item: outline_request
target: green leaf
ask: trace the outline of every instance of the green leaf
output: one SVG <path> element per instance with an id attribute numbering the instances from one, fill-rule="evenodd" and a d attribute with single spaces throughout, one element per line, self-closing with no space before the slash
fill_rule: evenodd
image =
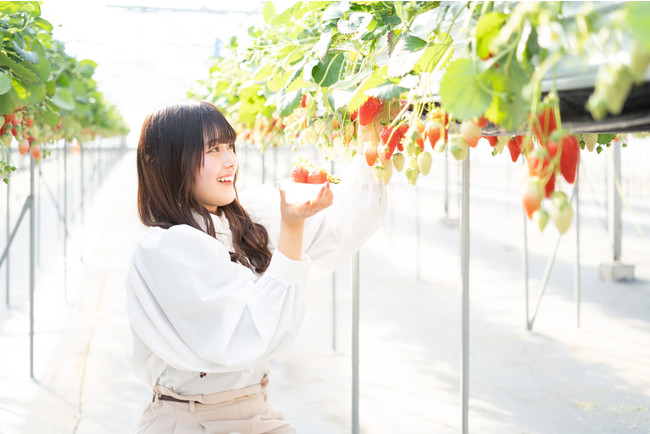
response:
<path id="1" fill-rule="evenodd" d="M 33 69 L 42 83 L 46 82 L 49 79 L 51 71 L 51 66 L 49 61 L 47 58 L 45 49 L 39 39 L 36 38 L 32 40 L 32 50 L 39 55 L 39 60 Z"/>
<path id="2" fill-rule="evenodd" d="M 254 80 L 259 81 L 263 81 L 268 79 L 274 72 L 274 66 L 272 63 L 268 63 L 263 65 L 254 73 Z"/>
<path id="3" fill-rule="evenodd" d="M 97 65 L 97 63 L 91 60 L 87 59 L 83 59 L 78 63 L 78 67 L 80 74 L 86 77 L 90 78 L 94 73 L 96 69 Z"/>
<path id="4" fill-rule="evenodd" d="M 43 116 L 43 118 L 46 124 L 54 128 L 60 122 L 61 116 L 59 112 L 56 108 L 51 106 L 50 104 L 46 104 L 46 110 Z"/>
<path id="5" fill-rule="evenodd" d="M 0 114 L 10 114 L 14 112 L 19 105 L 18 103 L 18 99 L 13 89 L 9 89 L 11 90 L 1 95 L 0 96 Z"/>
<path id="6" fill-rule="evenodd" d="M 616 134 L 598 134 L 597 143 L 601 145 L 606 145 L 610 143 L 616 136 Z"/>
<path id="7" fill-rule="evenodd" d="M 328 56 L 325 60 L 325 62 L 319 62 L 312 71 L 312 76 L 315 83 L 322 87 L 328 87 L 336 83 L 340 79 L 344 64 L 344 55 L 339 53 L 332 56 Z"/>
<path id="8" fill-rule="evenodd" d="M 498 35 L 506 18 L 505 14 L 497 12 L 490 12 L 481 18 L 476 27 L 477 56 L 482 59 L 489 57 L 490 51 L 490 44 L 494 38 Z"/>
<path id="9" fill-rule="evenodd" d="M 408 91 L 408 89 L 400 86 L 392 82 L 386 82 L 376 87 L 365 91 L 366 95 L 386 100 L 397 98 L 404 92 Z"/>
<path id="10" fill-rule="evenodd" d="M 31 105 L 37 104 L 41 102 L 45 96 L 45 86 L 41 84 L 23 83 L 14 80 L 13 87 L 18 97 L 24 104 Z"/>
<path id="11" fill-rule="evenodd" d="M 266 1 L 265 3 L 264 1 L 263 12 L 263 16 L 264 20 L 267 24 L 272 22 L 271 21 L 276 15 L 275 7 L 274 6 L 272 2 L 268 1 Z"/>
<path id="12" fill-rule="evenodd" d="M 47 32 L 52 32 L 53 28 L 53 25 L 48 21 L 40 17 L 36 17 L 33 22 L 35 26 L 36 26 Z"/>
<path id="13" fill-rule="evenodd" d="M 531 101 L 524 89 L 529 83 L 529 76 L 523 69 L 518 62 L 511 62 L 509 70 L 497 69 L 492 68 L 486 71 L 482 76 L 482 81 L 485 87 L 491 89 L 494 94 L 490 106 L 485 112 L 485 116 L 503 128 L 509 131 L 515 131 L 521 129 L 527 118 L 530 108 Z"/>
<path id="14" fill-rule="evenodd" d="M 0 95 L 3 95 L 7 93 L 12 87 L 12 83 L 11 79 L 6 73 L 2 72 L 0 72 Z"/>
<path id="15" fill-rule="evenodd" d="M 271 25 L 276 26 L 286 24 L 290 24 L 292 19 L 299 19 L 304 15 L 307 10 L 306 6 L 302 2 L 298 2 L 273 18 L 270 23 Z"/>
<path id="16" fill-rule="evenodd" d="M 388 65 L 388 77 L 400 77 L 410 72 L 424 53 L 423 49 L 426 45 L 425 41 L 417 37 L 410 35 L 399 39 L 390 57 Z"/>
<path id="17" fill-rule="evenodd" d="M 281 68 L 277 68 L 277 69 L 273 74 L 270 80 L 266 82 L 267 89 L 271 92 L 276 92 L 285 87 L 289 82 L 288 80 L 291 75 L 290 71 L 286 71 Z"/>
<path id="18" fill-rule="evenodd" d="M 39 60 L 39 56 L 35 53 L 30 51 L 26 51 L 25 49 L 20 47 L 15 41 L 12 41 L 12 45 L 16 53 L 20 57 L 24 60 L 32 64 L 36 64 Z"/>
<path id="19" fill-rule="evenodd" d="M 68 110 L 69 111 L 75 109 L 75 104 L 74 100 L 72 96 L 68 90 L 64 88 L 58 87 L 55 92 L 54 96 L 52 97 L 52 101 L 55 105 L 64 110 Z"/>
<path id="20" fill-rule="evenodd" d="M 453 39 L 448 34 L 443 33 L 436 39 L 435 43 L 428 46 L 425 51 L 415 65 L 414 69 L 417 73 L 426 72 L 433 72 L 437 70 L 442 70 L 450 60 L 453 53 Z"/>
<path id="21" fill-rule="evenodd" d="M 390 26 L 386 25 L 381 25 L 376 27 L 372 30 L 364 34 L 360 39 L 364 41 L 373 40 L 373 39 L 377 39 L 386 34 L 391 28 Z"/>
<path id="22" fill-rule="evenodd" d="M 352 34 L 360 32 L 365 32 L 369 25 L 373 19 L 373 15 L 369 13 L 361 12 L 353 12 L 349 14 L 349 15 L 347 20 L 341 19 L 337 22 L 337 28 L 341 34 Z"/>
<path id="23" fill-rule="evenodd" d="M 365 93 L 366 90 L 376 87 L 380 85 L 386 81 L 387 66 L 377 70 L 362 83 L 357 89 L 350 101 L 348 105 L 348 110 L 351 112 L 355 110 L 365 102 L 368 97 Z"/>
<path id="24" fill-rule="evenodd" d="M 16 62 L 7 56 L 4 52 L 0 51 L 0 65 L 4 66 L 9 67 L 11 71 L 16 77 L 21 79 L 25 81 L 37 83 L 40 81 L 38 77 L 34 72 L 22 65 Z"/>
<path id="25" fill-rule="evenodd" d="M 301 101 L 302 97 L 302 92 L 299 90 L 297 90 L 292 92 L 284 93 L 284 91 L 280 91 L 277 101 L 277 108 L 281 117 L 287 116 L 293 112 L 297 108 Z"/>
<path id="26" fill-rule="evenodd" d="M 324 11 L 321 16 L 321 20 L 324 22 L 343 18 L 343 14 L 350 9 L 350 1 L 340 1 L 342 2 L 337 2 L 333 4 Z"/>
<path id="27" fill-rule="evenodd" d="M 308 1 L 307 4 L 309 10 L 312 11 L 318 10 L 329 3 L 331 3 L 327 1 Z"/>
<path id="28" fill-rule="evenodd" d="M 329 92 L 328 96 L 330 104 L 335 111 L 343 107 L 349 106 L 348 105 L 353 96 L 353 92 L 338 89 L 334 89 Z"/>
<path id="29" fill-rule="evenodd" d="M 490 105 L 493 96 L 481 86 L 477 72 L 477 66 L 472 60 L 466 59 L 457 59 L 448 66 L 440 84 L 440 96 L 441 104 L 459 120 L 467 120 L 473 117 L 480 117 Z"/>
<path id="30" fill-rule="evenodd" d="M 332 39 L 333 33 L 332 35 L 333 27 L 329 25 L 321 34 L 319 41 L 315 44 L 314 49 L 318 56 L 321 61 L 324 60 L 331 45 Z"/>
<path id="31" fill-rule="evenodd" d="M 642 1 L 625 2 L 625 15 L 628 27 L 638 41 L 642 43 L 647 51 L 650 52 L 650 26 L 647 24 L 650 23 L 650 2 Z"/>
<path id="32" fill-rule="evenodd" d="M 46 87 L 47 95 L 51 97 L 53 96 L 56 90 L 56 84 L 54 80 L 50 80 L 46 82 Z"/>
<path id="33" fill-rule="evenodd" d="M 299 89 L 303 89 L 313 87 L 313 83 L 308 82 L 299 77 L 295 79 L 287 86 L 286 85 L 286 90 L 287 92 L 291 92 Z"/>

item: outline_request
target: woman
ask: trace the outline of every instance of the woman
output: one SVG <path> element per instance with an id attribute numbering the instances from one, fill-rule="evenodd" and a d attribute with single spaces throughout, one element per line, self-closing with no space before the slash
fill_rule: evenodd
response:
<path id="1" fill-rule="evenodd" d="M 283 192 L 264 186 L 239 198 L 235 186 L 239 167 L 235 147 L 236 134 L 219 110 L 208 102 L 185 102 L 161 108 L 144 119 L 137 154 L 139 215 L 148 228 L 136 243 L 127 280 L 127 309 L 133 333 L 132 362 L 137 374 L 153 388 L 154 396 L 138 423 L 138 433 L 231 433 L 292 433 L 296 430 L 267 399 L 269 359 L 288 347 L 297 335 L 304 313 L 309 269 L 315 279 L 335 270 L 344 260 L 361 247 L 380 225 L 386 208 L 384 187 L 375 181 L 370 168 L 357 156 L 335 197 L 326 183 L 313 201 L 297 206 L 286 203 Z"/>

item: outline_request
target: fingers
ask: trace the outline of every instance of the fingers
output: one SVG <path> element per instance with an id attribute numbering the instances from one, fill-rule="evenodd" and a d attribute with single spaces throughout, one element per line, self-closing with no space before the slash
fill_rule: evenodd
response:
<path id="1" fill-rule="evenodd" d="M 281 202 L 282 207 L 283 206 L 287 204 L 286 199 L 286 193 L 280 186 L 279 190 Z"/>

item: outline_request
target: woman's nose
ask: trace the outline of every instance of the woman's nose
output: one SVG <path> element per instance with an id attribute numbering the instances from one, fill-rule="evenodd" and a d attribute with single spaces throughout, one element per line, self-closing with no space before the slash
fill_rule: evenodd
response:
<path id="1" fill-rule="evenodd" d="M 228 151 L 226 157 L 224 160 L 224 165 L 228 167 L 230 167 L 234 166 L 237 162 L 237 157 L 234 151 Z"/>

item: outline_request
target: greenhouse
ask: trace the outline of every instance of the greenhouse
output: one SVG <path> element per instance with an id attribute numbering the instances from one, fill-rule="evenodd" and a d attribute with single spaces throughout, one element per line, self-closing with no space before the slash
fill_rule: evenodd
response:
<path id="1" fill-rule="evenodd" d="M 5 301 L 0 311 L 1 362 L 0 433 L 438 433 L 650 433 L 650 2 L 455 2 L 247 1 L 232 3 L 202 1 L 75 2 L 0 2 L 0 144 L 1 286 Z"/>

